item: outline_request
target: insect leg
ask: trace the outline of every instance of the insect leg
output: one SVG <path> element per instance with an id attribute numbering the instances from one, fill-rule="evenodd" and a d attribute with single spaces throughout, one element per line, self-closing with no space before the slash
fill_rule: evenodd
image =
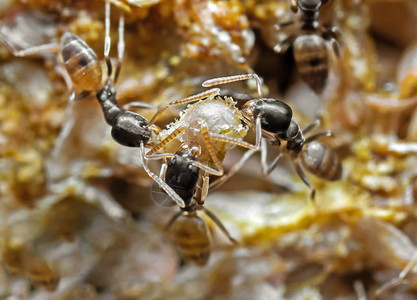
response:
<path id="1" fill-rule="evenodd" d="M 341 34 L 338 28 L 334 26 L 332 27 L 327 26 L 323 26 L 321 29 L 323 38 L 331 43 L 332 48 L 337 57 L 340 57 L 341 53 L 340 44 L 341 38 Z"/>
<path id="2" fill-rule="evenodd" d="M 288 49 L 292 43 L 292 42 L 294 38 L 292 35 L 288 37 L 287 38 L 280 42 L 275 45 L 273 50 L 277 53 L 282 53 L 288 50 Z"/>
<path id="3" fill-rule="evenodd" d="M 261 151 L 261 161 L 262 171 L 263 175 L 267 176 L 268 175 L 274 170 L 280 158 L 282 157 L 283 153 L 279 153 L 277 157 L 275 158 L 273 162 L 268 165 L 267 162 L 267 145 L 265 139 L 263 139 L 263 141 Z"/>
<path id="4" fill-rule="evenodd" d="M 162 180 L 165 181 L 165 177 L 167 168 L 167 159 L 165 158 L 163 158 L 163 162 L 161 166 L 160 173 L 159 175 Z"/>
<path id="5" fill-rule="evenodd" d="M 166 225 L 164 228 L 165 231 L 168 231 L 178 218 L 180 215 L 181 217 L 182 211 L 180 211 L 176 213 L 170 220 Z"/>
<path id="6" fill-rule="evenodd" d="M 146 157 L 148 157 L 156 152 L 167 144 L 172 140 L 186 129 L 186 127 L 184 124 L 176 129 L 169 135 L 164 139 L 157 144 L 153 146 L 153 147 L 146 155 Z"/>
<path id="7" fill-rule="evenodd" d="M 232 238 L 230 234 L 219 219 L 217 217 L 214 213 L 207 209 L 203 207 L 202 208 L 205 213 L 219 228 L 227 237 L 234 245 L 238 244 L 238 242 L 233 238 Z"/>
<path id="8" fill-rule="evenodd" d="M 191 164 L 198 167 L 199 168 L 212 175 L 218 176 L 222 176 L 224 172 L 223 168 L 219 167 L 221 168 L 218 170 L 211 167 L 207 165 L 197 161 L 191 161 Z"/>
<path id="9" fill-rule="evenodd" d="M 120 16 L 119 23 L 118 31 L 119 39 L 117 48 L 118 54 L 118 59 L 116 67 L 116 69 L 114 77 L 114 83 L 115 85 L 117 81 L 121 70 L 122 62 L 125 50 L 124 33 L 124 17 L 123 12 Z"/>
<path id="10" fill-rule="evenodd" d="M 256 138 L 255 145 L 246 142 L 241 139 L 225 136 L 227 135 L 224 135 L 215 133 L 211 133 L 209 134 L 212 139 L 239 146 L 246 148 L 255 150 L 259 150 L 261 142 L 262 134 L 261 123 L 261 119 L 259 116 L 256 120 L 256 128 L 255 132 L 256 134 Z"/>
<path id="11" fill-rule="evenodd" d="M 128 103 L 124 105 L 123 106 L 122 108 L 127 110 L 131 108 L 146 109 L 157 110 L 158 108 L 159 107 L 155 105 L 147 102 L 138 101 L 135 101 Z"/>
<path id="12" fill-rule="evenodd" d="M 164 159 L 171 158 L 175 156 L 175 154 L 171 153 L 165 153 L 159 154 L 161 153 L 157 153 L 150 155 L 146 154 L 145 157 L 146 160 L 159 160 Z"/>
<path id="13" fill-rule="evenodd" d="M 244 163 L 258 150 L 250 149 L 245 152 L 245 153 L 237 163 L 230 169 L 228 173 L 217 180 L 212 184 L 210 186 L 210 190 L 214 190 L 218 188 L 219 187 L 231 177 L 236 173 L 240 170 L 239 169 L 244 165 Z"/>
<path id="14" fill-rule="evenodd" d="M 203 172 L 203 179 L 201 191 L 201 195 L 200 200 L 197 200 L 197 202 L 199 205 L 203 205 L 204 204 L 208 194 L 209 186 L 209 175 L 206 173 L 208 172 Z"/>
<path id="15" fill-rule="evenodd" d="M 60 50 L 60 45 L 56 43 L 50 43 L 42 45 L 35 46 L 22 50 L 18 50 L 5 38 L 3 34 L 0 33 L 0 41 L 12 52 L 14 56 L 18 57 L 22 57 L 30 55 L 36 55 L 51 52 L 59 52 Z"/>
<path id="16" fill-rule="evenodd" d="M 291 25 L 295 23 L 293 20 L 291 21 L 285 22 L 278 24 L 274 25 L 274 29 L 279 30 L 280 30 Z"/>
<path id="17" fill-rule="evenodd" d="M 308 143 L 322 137 L 327 136 L 333 136 L 333 133 L 329 130 L 327 131 L 318 133 L 311 136 L 307 138 L 306 137 L 305 143 Z"/>
<path id="18" fill-rule="evenodd" d="M 303 129 L 302 132 L 304 135 L 315 128 L 319 126 L 321 122 L 321 120 L 322 119 L 318 118 L 313 121 L 315 122 L 313 122 Z"/>
<path id="19" fill-rule="evenodd" d="M 110 29 L 110 2 L 107 1 L 105 4 L 105 29 L 104 50 L 104 55 L 107 67 L 108 75 L 107 73 L 108 78 L 111 76 L 112 72 L 112 65 L 111 60 L 109 56 L 111 44 Z"/>
<path id="20" fill-rule="evenodd" d="M 249 73 L 251 74 L 243 74 L 230 76 L 214 78 L 204 81 L 202 84 L 203 87 L 210 87 L 239 81 L 251 79 L 255 79 L 257 85 L 257 89 L 259 97 L 263 99 L 262 88 L 262 82 L 258 75 L 253 73 Z"/>
<path id="21" fill-rule="evenodd" d="M 171 198 L 179 207 L 184 208 L 185 204 L 183 200 L 175 191 L 158 176 L 153 173 L 149 168 L 147 165 L 147 160 L 145 160 L 144 147 L 143 143 L 142 142 L 139 149 L 140 153 L 140 161 L 143 167 L 147 173 Z"/>
<path id="22" fill-rule="evenodd" d="M 148 124 L 148 126 L 150 126 L 155 123 L 155 122 L 160 115 L 167 109 L 172 106 L 185 104 L 188 103 L 203 99 L 208 97 L 213 96 L 219 95 L 220 91 L 220 89 L 216 88 L 214 88 L 192 96 L 182 99 L 174 101 L 171 102 L 163 106 L 157 111 Z"/>
<path id="23" fill-rule="evenodd" d="M 409 261 L 405 267 L 399 274 L 397 277 L 385 283 L 379 288 L 376 290 L 375 295 L 378 297 L 384 292 L 400 284 L 405 278 L 415 267 L 417 263 L 417 251 L 415 251 L 412 257 Z"/>
<path id="24" fill-rule="evenodd" d="M 315 189 L 314 187 L 306 176 L 300 165 L 298 161 L 294 161 L 294 165 L 297 173 L 302 180 L 308 187 L 311 191 L 311 199 L 314 200 L 315 198 Z"/>
<path id="25" fill-rule="evenodd" d="M 211 136 L 207 129 L 208 128 L 203 127 L 201 130 L 203 134 L 204 138 L 209 154 L 213 161 L 218 171 L 218 175 L 216 174 L 213 175 L 222 176 L 224 172 L 224 171 L 221 165 L 221 163 L 217 157 L 215 151 L 214 152 L 214 147 L 212 143 Z"/>

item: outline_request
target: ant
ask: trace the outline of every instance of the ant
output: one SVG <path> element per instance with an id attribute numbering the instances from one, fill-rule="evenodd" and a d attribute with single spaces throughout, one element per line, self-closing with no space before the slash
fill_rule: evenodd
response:
<path id="1" fill-rule="evenodd" d="M 342 169 L 341 162 L 331 148 L 314 140 L 326 136 L 332 136 L 331 131 L 327 131 L 318 133 L 305 138 L 305 135 L 320 124 L 320 120 L 318 119 L 301 131 L 298 124 L 292 117 L 292 109 L 283 101 L 271 98 L 263 98 L 261 81 L 256 74 L 244 74 L 208 80 L 202 84 L 206 87 L 254 78 L 257 84 L 258 98 L 246 102 L 242 108 L 242 114 L 246 120 L 255 125 L 256 140 L 263 136 L 261 144 L 261 161 L 263 174 L 268 175 L 276 166 L 280 158 L 285 154 L 289 154 L 294 164 L 297 173 L 304 183 L 308 186 L 311 191 L 311 198 L 315 199 L 315 189 L 304 173 L 302 166 L 317 177 L 330 181 L 341 179 L 342 173 Z M 267 151 L 265 139 L 273 146 L 281 146 L 281 141 L 286 141 L 286 146 L 269 166 L 266 161 Z M 233 172 L 237 171 L 254 151 L 247 155 L 233 168 Z M 233 174 L 229 173 L 226 177 L 220 179 L 212 186 L 218 186 Z"/>
<path id="2" fill-rule="evenodd" d="M 339 31 L 336 27 L 324 26 L 319 26 L 319 8 L 328 2 L 327 0 L 291 0 L 291 10 L 295 13 L 300 9 L 301 17 L 301 24 L 300 31 L 295 34 L 291 34 L 284 40 L 275 45 L 274 51 L 278 53 L 284 53 L 292 44 L 294 57 L 298 71 L 303 80 L 318 94 L 321 94 L 326 84 L 328 75 L 329 65 L 328 51 L 326 46 L 326 42 L 330 42 L 333 50 L 337 57 L 340 57 L 340 50 L 338 42 L 340 41 L 340 35 Z M 275 25 L 275 29 L 280 30 L 294 24 L 294 20 L 288 22 Z"/>
<path id="3" fill-rule="evenodd" d="M 196 159 L 196 154 L 199 150 L 197 146 L 192 148 L 182 147 L 168 163 L 165 174 L 165 181 L 177 194 L 181 196 L 185 203 L 185 207 L 173 216 L 166 226 L 166 231 L 170 230 L 182 256 L 186 262 L 191 262 L 200 265 L 205 265 L 209 258 L 210 254 L 210 239 L 208 229 L 204 220 L 197 215 L 197 210 L 203 210 L 206 215 L 214 222 L 233 244 L 238 244 L 230 235 L 227 230 L 221 222 L 212 212 L 201 206 L 198 206 L 195 198 L 195 194 L 199 176 L 200 168 L 189 163 Z"/>

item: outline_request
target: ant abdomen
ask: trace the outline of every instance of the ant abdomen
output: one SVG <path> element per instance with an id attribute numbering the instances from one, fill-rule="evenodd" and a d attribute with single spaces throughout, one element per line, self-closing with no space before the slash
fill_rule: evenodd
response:
<path id="1" fill-rule="evenodd" d="M 61 37 L 61 51 L 66 69 L 73 83 L 75 89 L 81 91 L 89 91 L 97 89 L 101 86 L 102 78 L 102 69 L 98 58 L 95 52 L 79 37 L 73 33 L 67 32 Z"/>
<path id="2" fill-rule="evenodd" d="M 196 215 L 195 211 L 190 213 L 181 214 L 172 226 L 172 230 L 173 236 L 183 258 L 186 262 L 190 262 L 199 265 L 205 265 L 209 258 L 211 250 L 210 247 L 210 239 L 207 226 L 204 220 Z"/>
<path id="3" fill-rule="evenodd" d="M 301 157 L 304 167 L 310 172 L 316 176 L 323 179 L 330 181 L 334 181 L 340 179 L 342 175 L 342 166 L 340 161 L 336 153 L 332 149 L 321 143 L 317 141 L 311 141 L 313 142 L 306 143 L 303 148 L 301 153 Z"/>
<path id="4" fill-rule="evenodd" d="M 294 42 L 293 47 L 294 58 L 300 75 L 303 79 L 315 92 L 320 93 L 322 92 L 325 86 L 328 75 L 328 51 L 326 45 L 326 41 L 320 36 L 316 34 L 311 34 L 298 36 Z"/>

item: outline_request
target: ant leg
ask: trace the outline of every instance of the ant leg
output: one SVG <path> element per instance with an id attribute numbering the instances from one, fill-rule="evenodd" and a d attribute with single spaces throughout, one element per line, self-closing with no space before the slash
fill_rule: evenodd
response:
<path id="1" fill-rule="evenodd" d="M 300 165 L 298 161 L 294 161 L 294 165 L 297 173 L 302 180 L 308 187 L 311 191 L 311 199 L 314 200 L 315 198 L 315 189 L 314 187 L 306 176 Z"/>
<path id="2" fill-rule="evenodd" d="M 160 171 L 160 176 L 163 181 L 165 181 L 165 179 L 167 168 L 167 159 L 165 158 L 164 157 L 163 161 Z"/>
<path id="3" fill-rule="evenodd" d="M 291 0 L 290 7 L 293 13 L 297 13 L 298 9 L 298 7 L 297 0 Z"/>
<path id="4" fill-rule="evenodd" d="M 177 136 L 183 132 L 186 128 L 186 125 L 182 125 L 176 129 L 169 135 L 164 139 L 157 144 L 153 146 L 153 147 L 146 155 L 146 157 L 148 157 L 153 154 L 155 153 L 162 148 Z"/>
<path id="5" fill-rule="evenodd" d="M 262 139 L 261 146 L 261 166 L 263 175 L 267 175 L 268 166 L 267 161 L 267 153 L 268 153 L 267 149 L 267 145 L 265 139 Z"/>
<path id="6" fill-rule="evenodd" d="M 220 89 L 216 88 L 214 88 L 192 96 L 182 99 L 174 101 L 171 102 L 163 106 L 157 111 L 148 124 L 148 126 L 150 126 L 155 123 L 155 122 L 160 115 L 167 109 L 171 106 L 180 105 L 192 102 L 213 96 L 219 95 L 220 91 Z"/>
<path id="7" fill-rule="evenodd" d="M 42 45 L 35 46 L 22 50 L 17 50 L 0 32 L 0 41 L 12 52 L 14 56 L 19 57 L 23 57 L 31 55 L 35 55 L 47 53 L 52 52 L 59 52 L 60 50 L 60 45 L 56 43 L 50 43 Z"/>
<path id="8" fill-rule="evenodd" d="M 210 137 L 214 140 L 216 140 L 231 144 L 254 150 L 258 150 L 260 148 L 256 145 L 253 145 L 244 141 L 240 139 L 226 136 L 221 134 L 211 133 L 210 132 Z"/>
<path id="9" fill-rule="evenodd" d="M 333 27 L 325 26 L 321 26 L 323 27 L 319 29 L 323 32 L 322 35 L 323 38 L 331 43 L 332 48 L 337 57 L 340 57 L 341 55 L 340 43 L 341 39 L 341 34 L 338 28 L 334 26 Z"/>
<path id="10" fill-rule="evenodd" d="M 277 53 L 282 53 L 288 50 L 288 49 L 292 43 L 293 39 L 293 36 L 292 36 L 287 37 L 287 38 L 280 42 L 275 45 L 273 50 Z"/>
<path id="11" fill-rule="evenodd" d="M 305 140 L 305 143 L 308 143 L 315 140 L 325 136 L 333 136 L 333 133 L 329 130 L 327 131 L 318 133 L 313 135 L 309 137 Z"/>
<path id="12" fill-rule="evenodd" d="M 140 153 L 140 161 L 143 167 L 147 173 L 171 198 L 179 207 L 184 208 L 185 204 L 183 200 L 175 191 L 158 176 L 151 172 L 148 166 L 147 165 L 147 160 L 145 160 L 144 147 L 143 143 L 142 142 L 139 149 Z"/>
<path id="13" fill-rule="evenodd" d="M 217 217 L 214 213 L 207 209 L 203 207 L 202 208 L 202 209 L 207 216 L 213 221 L 226 236 L 233 244 L 237 245 L 239 243 L 233 238 L 232 238 L 230 234 L 219 219 Z"/>
<path id="14" fill-rule="evenodd" d="M 280 30 L 291 25 L 295 23 L 292 19 L 291 21 L 285 22 L 279 24 L 275 24 L 274 27 L 274 29 L 279 30 Z"/>
<path id="15" fill-rule="evenodd" d="M 382 293 L 394 287 L 399 285 L 405 278 L 415 267 L 417 263 L 417 251 L 415 251 L 412 257 L 405 267 L 399 274 L 397 277 L 385 283 L 379 288 L 375 291 L 375 296 L 379 297 Z"/>
<path id="16" fill-rule="evenodd" d="M 239 169 L 244 165 L 244 163 L 258 150 L 250 149 L 245 152 L 245 153 L 237 163 L 232 167 L 228 173 L 217 180 L 212 184 L 210 185 L 210 189 L 211 191 L 216 189 L 219 187 L 231 177 L 236 173 L 240 170 Z"/>
<path id="17" fill-rule="evenodd" d="M 258 75 L 254 73 L 249 73 L 251 74 L 243 74 L 230 76 L 214 78 L 204 81 L 202 84 L 203 87 L 210 87 L 218 85 L 240 81 L 251 79 L 255 79 L 257 85 L 257 89 L 259 97 L 259 98 L 263 98 L 262 89 L 262 82 Z"/>
<path id="18" fill-rule="evenodd" d="M 283 153 L 278 154 L 278 155 L 274 160 L 273 162 L 268 165 L 267 162 L 267 147 L 266 142 L 263 138 L 263 141 L 261 151 L 261 160 L 262 172 L 264 176 L 266 176 L 270 174 L 275 168 L 281 157 L 282 157 Z"/>
<path id="19" fill-rule="evenodd" d="M 279 161 L 282 156 L 282 153 L 280 153 L 269 166 L 268 165 L 265 171 L 264 175 L 268 175 L 274 170 L 277 165 Z M 263 171 L 264 173 L 264 170 Z"/>
<path id="20" fill-rule="evenodd" d="M 246 142 L 241 139 L 230 137 L 229 137 L 225 135 L 214 133 L 209 133 L 209 134 L 212 139 L 235 145 L 250 149 L 257 150 L 259 150 L 261 142 L 262 135 L 261 134 L 261 119 L 258 117 L 256 121 L 256 127 L 257 129 L 255 130 L 256 134 L 256 138 L 255 145 Z"/>
<path id="21" fill-rule="evenodd" d="M 105 7 L 105 29 L 104 50 L 104 55 L 107 67 L 108 74 L 107 75 L 109 79 L 112 73 L 112 65 L 111 60 L 109 56 L 111 44 L 110 29 L 110 2 L 106 0 Z"/>
<path id="22" fill-rule="evenodd" d="M 371 94 L 367 96 L 366 100 L 369 106 L 373 109 L 379 112 L 383 112 L 385 113 L 389 112 L 396 113 L 405 111 L 409 109 L 414 109 L 417 105 L 417 96 L 411 97 L 412 98 L 401 99 L 401 101 L 397 101 L 396 99 L 386 98 L 376 94 Z"/>
<path id="23" fill-rule="evenodd" d="M 164 229 L 164 231 L 168 231 L 182 213 L 182 211 L 180 211 L 176 213 L 165 226 Z"/>
<path id="24" fill-rule="evenodd" d="M 191 161 L 191 164 L 212 175 L 218 176 L 222 176 L 224 172 L 223 168 L 221 166 L 218 170 L 211 167 L 207 165 L 197 161 Z"/>
<path id="25" fill-rule="evenodd" d="M 224 173 L 224 171 L 221 165 L 221 163 L 217 157 L 215 152 L 214 150 L 214 146 L 212 143 L 211 136 L 206 127 L 204 127 L 200 130 L 202 131 L 205 142 L 206 145 L 210 156 L 212 159 L 218 171 L 217 174 L 213 174 L 213 175 L 222 176 Z"/>
<path id="26" fill-rule="evenodd" d="M 151 155 L 145 154 L 145 159 L 148 160 L 159 160 L 163 159 L 172 158 L 176 155 L 172 153 L 164 153 L 162 154 L 156 153 Z"/>
<path id="27" fill-rule="evenodd" d="M 201 196 L 200 200 L 197 200 L 197 202 L 199 205 L 203 205 L 204 204 L 208 194 L 209 186 L 209 175 L 205 172 L 204 171 L 203 178 L 203 179 L 201 191 Z"/>
<path id="28" fill-rule="evenodd" d="M 158 108 L 159 107 L 155 105 L 147 102 L 138 101 L 134 101 L 129 103 L 128 103 L 122 106 L 123 109 L 127 110 L 133 108 L 144 109 L 157 110 Z"/>
<path id="29" fill-rule="evenodd" d="M 322 119 L 318 118 L 313 121 L 315 122 L 313 122 L 303 129 L 301 130 L 304 135 L 310 131 L 314 129 L 320 125 L 321 124 L 321 120 Z"/>
<path id="30" fill-rule="evenodd" d="M 118 31 L 119 39 L 117 48 L 118 54 L 118 59 L 116 67 L 115 75 L 114 76 L 114 83 L 115 85 L 117 81 L 121 70 L 122 62 L 125 50 L 124 33 L 124 15 L 122 14 L 120 15 Z"/>

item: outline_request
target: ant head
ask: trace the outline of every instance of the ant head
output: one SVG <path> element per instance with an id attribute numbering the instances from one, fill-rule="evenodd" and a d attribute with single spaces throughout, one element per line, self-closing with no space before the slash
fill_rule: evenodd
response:
<path id="1" fill-rule="evenodd" d="M 319 9 L 321 5 L 328 1 L 314 0 L 297 0 L 298 5 L 301 11 L 315 11 Z"/>

